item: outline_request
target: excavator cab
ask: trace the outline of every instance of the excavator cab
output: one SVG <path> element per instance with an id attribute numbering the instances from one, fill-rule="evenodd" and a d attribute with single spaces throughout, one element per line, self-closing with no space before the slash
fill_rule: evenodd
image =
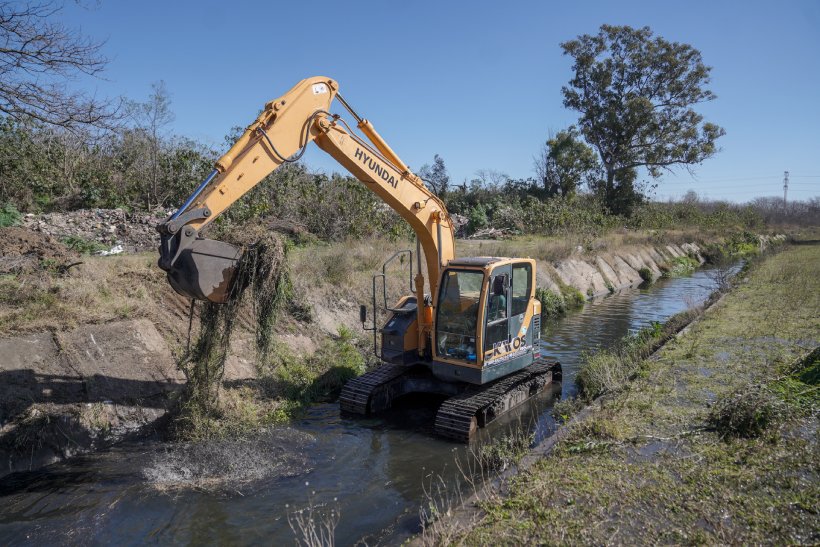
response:
<path id="1" fill-rule="evenodd" d="M 436 312 L 433 370 L 439 378 L 463 381 L 474 384 L 483 384 L 529 366 L 540 354 L 540 303 L 535 297 L 535 265 L 533 260 L 485 257 L 451 260 L 442 275 Z"/>

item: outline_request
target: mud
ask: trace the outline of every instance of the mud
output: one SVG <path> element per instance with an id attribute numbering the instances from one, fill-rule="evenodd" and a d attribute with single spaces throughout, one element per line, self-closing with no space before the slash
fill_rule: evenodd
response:
<path id="1" fill-rule="evenodd" d="M 278 428 L 270 432 L 247 439 L 230 439 L 192 443 L 180 443 L 166 446 L 165 450 L 154 454 L 150 464 L 143 469 L 143 476 L 160 489 L 177 488 L 230 489 L 249 482 L 297 476 L 310 472 L 310 450 L 316 439 L 312 435 L 289 428 Z"/>

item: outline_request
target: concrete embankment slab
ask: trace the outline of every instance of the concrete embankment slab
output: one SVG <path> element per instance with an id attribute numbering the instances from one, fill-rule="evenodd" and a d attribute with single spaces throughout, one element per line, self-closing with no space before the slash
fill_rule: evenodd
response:
<path id="1" fill-rule="evenodd" d="M 143 319 L 96 325 L 87 325 L 68 333 L 57 333 L 55 337 L 62 350 L 62 355 L 73 372 L 84 381 L 87 397 L 91 400 L 107 400 L 117 401 L 135 400 L 164 394 L 177 388 L 184 381 L 184 377 L 178 369 L 167 345 L 153 323 Z"/>
<path id="2" fill-rule="evenodd" d="M 54 333 L 38 333 L 0 339 L 0 422 L 4 422 L 33 403 L 80 403 L 109 401 L 117 403 L 132 403 L 145 399 L 164 395 L 180 387 L 185 378 L 177 369 L 169 348 L 153 324 L 149 320 L 139 319 L 96 325 L 85 325 L 73 331 Z"/>
<path id="3" fill-rule="evenodd" d="M 0 476 L 10 472 L 34 469 L 74 455 L 112 444 L 133 435 L 141 435 L 154 429 L 156 423 L 166 415 L 170 404 L 168 394 L 182 387 L 184 380 L 164 339 L 151 321 L 141 319 L 82 326 L 72 331 L 28 334 L 0 339 Z"/>

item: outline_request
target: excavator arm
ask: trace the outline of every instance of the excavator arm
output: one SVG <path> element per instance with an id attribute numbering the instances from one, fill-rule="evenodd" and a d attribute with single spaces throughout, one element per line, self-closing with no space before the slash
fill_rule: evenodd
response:
<path id="1" fill-rule="evenodd" d="M 426 188 L 378 134 L 368 120 L 360 118 L 338 93 L 338 82 L 324 77 L 313 77 L 300 82 L 283 96 L 266 104 L 262 112 L 227 153 L 216 162 L 215 168 L 179 210 L 157 227 L 161 235 L 159 266 L 167 272 L 171 284 L 179 293 L 193 298 L 221 302 L 227 300 L 242 250 L 228 244 L 200 237 L 200 231 L 283 163 L 297 160 L 311 140 L 335 159 L 407 221 L 415 233 L 425 256 L 431 294 L 435 300 L 441 267 L 454 257 L 454 229 L 443 202 Z M 424 332 L 429 332 L 431 313 L 425 313 L 423 274 L 419 272 L 416 281 L 420 342 Z M 329 112 L 335 98 L 356 118 L 357 127 L 369 140 L 362 139 L 338 116 Z"/>

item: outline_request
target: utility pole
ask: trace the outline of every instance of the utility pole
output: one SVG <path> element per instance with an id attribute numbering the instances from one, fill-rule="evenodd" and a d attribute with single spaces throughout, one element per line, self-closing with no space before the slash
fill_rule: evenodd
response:
<path id="1" fill-rule="evenodd" d="M 784 208 L 785 208 L 787 204 L 787 196 L 789 177 L 789 171 L 784 171 L 784 183 L 783 187 L 784 193 L 784 200 L 783 198 Z"/>

